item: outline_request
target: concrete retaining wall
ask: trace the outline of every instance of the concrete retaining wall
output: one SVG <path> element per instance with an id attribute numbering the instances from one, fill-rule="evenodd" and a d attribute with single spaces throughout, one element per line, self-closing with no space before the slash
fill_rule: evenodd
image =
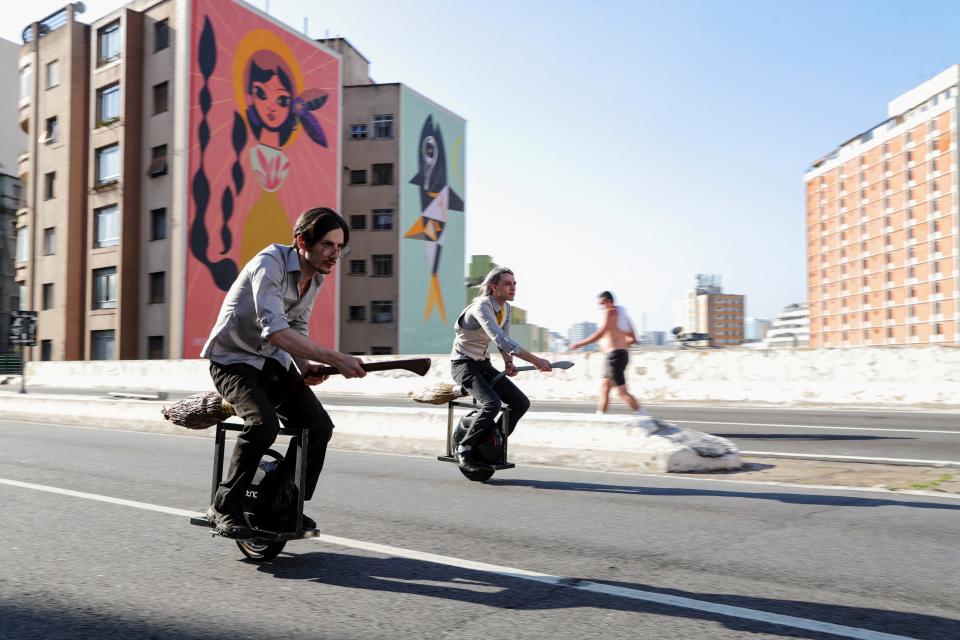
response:
<path id="1" fill-rule="evenodd" d="M 740 349 L 647 351 L 632 354 L 627 378 L 631 389 L 641 400 L 653 403 L 739 403 L 791 405 L 859 405 L 905 407 L 960 408 L 960 347 L 866 347 L 858 348 L 806 350 L 756 350 Z M 27 366 L 28 387 L 74 388 L 112 390 L 200 391 L 213 390 L 204 360 L 170 361 L 32 362 Z M 516 380 L 533 400 L 593 400 L 603 371 L 603 355 L 588 354 L 544 354 L 552 360 L 574 360 L 575 368 L 550 374 L 523 373 Z M 317 389 L 320 395 L 348 393 L 400 396 L 438 381 L 449 381 L 449 360 L 444 356 L 434 356 L 434 366 L 424 379 L 405 372 L 377 372 L 362 380 L 346 380 L 336 375 Z M 367 357 L 368 361 L 391 360 L 397 357 Z"/>

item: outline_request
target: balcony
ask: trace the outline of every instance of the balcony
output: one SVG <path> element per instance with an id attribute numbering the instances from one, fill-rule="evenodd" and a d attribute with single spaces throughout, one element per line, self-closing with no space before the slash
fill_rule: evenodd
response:
<path id="1" fill-rule="evenodd" d="M 31 162 L 30 161 L 31 155 L 29 151 L 21 151 L 17 157 L 17 165 L 18 175 L 22 181 L 24 177 L 30 173 Z"/>

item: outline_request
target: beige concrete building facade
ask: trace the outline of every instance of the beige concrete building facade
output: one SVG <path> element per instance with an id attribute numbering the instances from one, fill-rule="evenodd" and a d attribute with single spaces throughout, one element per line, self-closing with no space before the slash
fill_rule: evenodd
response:
<path id="1" fill-rule="evenodd" d="M 78 19 L 78 5 L 72 4 L 24 29 L 19 65 L 21 93 L 19 99 L 20 125 L 28 135 L 29 146 L 19 161 L 19 174 L 26 187 L 26 203 L 17 216 L 17 232 L 26 237 L 27 250 L 18 256 L 15 277 L 27 295 L 21 306 L 38 311 L 38 345 L 29 356 L 33 359 L 55 360 L 169 357 L 169 255 L 167 230 L 173 207 L 168 155 L 173 143 L 174 67 L 172 27 L 176 19 L 176 2 L 133 2 L 87 25 Z"/>
<path id="2" fill-rule="evenodd" d="M 889 103 L 887 120 L 837 147 L 831 154 L 817 161 L 805 175 L 810 347 L 873 345 L 956 344 L 960 338 L 958 307 L 958 206 L 957 115 L 960 65 L 955 65 Z"/>

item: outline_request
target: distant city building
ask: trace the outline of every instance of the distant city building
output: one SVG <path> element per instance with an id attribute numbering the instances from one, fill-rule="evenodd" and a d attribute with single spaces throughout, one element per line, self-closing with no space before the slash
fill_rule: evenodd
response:
<path id="1" fill-rule="evenodd" d="M 808 300 L 810 307 L 810 345 L 814 347 L 899 344 L 957 344 L 960 339 L 960 310 L 958 296 L 958 214 L 957 117 L 960 65 L 954 65 L 889 102 L 887 120 L 846 141 L 828 155 L 815 162 L 805 175 L 806 203 Z"/>
<path id="2" fill-rule="evenodd" d="M 549 332 L 550 342 L 548 351 L 557 353 L 569 351 L 569 341 L 559 333 L 555 332 Z"/>
<path id="3" fill-rule="evenodd" d="M 594 333 L 598 327 L 596 323 L 588 321 L 572 324 L 567 331 L 567 337 L 568 343 L 573 343 L 585 339 Z M 581 351 L 598 351 L 599 347 L 595 342 L 582 348 Z"/>
<path id="4" fill-rule="evenodd" d="M 667 332 L 661 331 L 646 331 L 638 336 L 638 346 L 663 346 L 666 344 Z"/>
<path id="5" fill-rule="evenodd" d="M 764 343 L 769 348 L 810 347 L 810 322 L 808 306 L 804 304 L 796 303 L 787 306 L 773 321 L 766 335 Z"/>
<path id="6" fill-rule="evenodd" d="M 768 331 L 772 324 L 771 320 L 767 319 L 749 317 L 744 320 L 744 340 L 747 342 L 754 342 L 761 341 L 765 338 Z"/>
<path id="7" fill-rule="evenodd" d="M 677 326 L 682 327 L 684 333 L 702 333 L 710 335 L 711 344 L 729 346 L 740 344 L 744 341 L 743 329 L 745 296 L 736 294 L 726 294 L 722 292 L 721 276 L 713 274 L 696 274 L 696 287 L 688 292 L 683 298 L 674 302 L 674 321 Z"/>

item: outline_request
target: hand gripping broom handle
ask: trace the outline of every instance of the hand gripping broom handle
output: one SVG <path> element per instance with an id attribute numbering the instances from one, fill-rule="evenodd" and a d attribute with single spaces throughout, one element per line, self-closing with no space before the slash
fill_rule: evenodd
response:
<path id="1" fill-rule="evenodd" d="M 393 370 L 406 370 L 423 377 L 429 371 L 432 362 L 430 358 L 417 358 L 411 359 L 368 363 L 364 363 L 361 365 L 364 371 L 369 372 Z M 322 366 L 311 371 L 311 375 L 336 375 L 340 373 L 337 369 L 331 366 Z"/>

